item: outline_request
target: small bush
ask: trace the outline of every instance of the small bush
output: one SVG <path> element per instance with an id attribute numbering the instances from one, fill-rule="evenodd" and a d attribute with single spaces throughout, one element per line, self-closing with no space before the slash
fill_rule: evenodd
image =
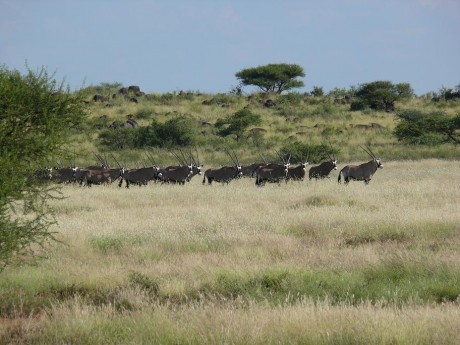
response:
<path id="1" fill-rule="evenodd" d="M 232 104 L 236 102 L 236 98 L 234 96 L 226 94 L 220 93 L 218 94 L 216 94 L 209 102 L 210 105 L 225 106 Z"/>
<path id="2" fill-rule="evenodd" d="M 106 253 L 110 251 L 119 251 L 123 247 L 123 243 L 121 239 L 117 237 L 109 236 L 103 236 L 99 237 L 95 237 L 90 240 L 91 244 L 91 246 L 95 249 L 100 251 L 105 254 Z"/>
<path id="3" fill-rule="evenodd" d="M 138 119 L 150 119 L 156 116 L 157 115 L 154 111 L 147 108 L 143 109 L 139 109 L 138 111 L 134 113 L 134 117 Z"/>
<path id="4" fill-rule="evenodd" d="M 350 110 L 353 111 L 359 111 L 364 110 L 369 108 L 366 102 L 359 100 L 355 101 L 353 101 L 350 106 Z"/>
<path id="5" fill-rule="evenodd" d="M 138 131 L 133 128 L 118 128 L 114 129 L 106 129 L 102 130 L 99 134 L 99 144 L 111 150 L 120 150 L 135 147 L 136 137 Z"/>
<path id="6" fill-rule="evenodd" d="M 235 113 L 224 118 L 218 119 L 215 125 L 218 130 L 218 135 L 225 137 L 230 135 L 234 135 L 238 138 L 242 137 L 246 129 L 254 125 L 259 125 L 261 122 L 261 116 L 252 112 L 248 109 L 241 109 Z"/>
<path id="7" fill-rule="evenodd" d="M 306 160 L 311 164 L 320 162 L 325 160 L 329 160 L 333 152 L 337 156 L 340 150 L 334 149 L 329 146 L 323 144 L 319 145 L 301 143 L 301 142 L 296 141 L 286 145 L 281 148 L 281 153 L 285 156 L 291 155 L 291 163 L 300 163 Z"/>
<path id="8" fill-rule="evenodd" d="M 287 93 L 289 94 L 281 95 L 276 99 L 276 103 L 279 105 L 286 105 L 297 106 L 301 104 L 303 100 L 304 96 L 302 94 L 298 93 Z"/>
<path id="9" fill-rule="evenodd" d="M 153 279 L 139 272 L 133 271 L 129 274 L 129 281 L 131 285 L 136 286 L 146 291 L 151 295 L 158 296 L 160 291 L 159 284 Z"/>

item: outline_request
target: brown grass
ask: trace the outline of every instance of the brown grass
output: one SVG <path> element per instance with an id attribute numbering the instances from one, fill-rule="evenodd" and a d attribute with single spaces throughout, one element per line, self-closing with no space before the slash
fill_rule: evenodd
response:
<path id="1" fill-rule="evenodd" d="M 367 186 L 360 182 L 352 182 L 347 186 L 336 184 L 337 172 L 333 172 L 330 180 L 313 181 L 256 187 L 253 180 L 245 179 L 222 185 L 203 186 L 199 176 L 184 186 L 154 185 L 119 189 L 115 186 L 96 186 L 90 189 L 73 186 L 63 186 L 64 200 L 55 201 L 59 225 L 55 228 L 65 245 L 54 244 L 36 266 L 10 267 L 3 274 L 3 288 L 18 288 L 39 296 L 57 286 L 75 287 L 67 298 L 55 300 L 51 306 L 42 306 L 45 316 L 29 318 L 18 312 L 18 323 L 0 321 L 0 335 L 10 340 L 13 333 L 20 333 L 19 340 L 40 343 L 82 343 L 76 335 L 86 334 L 87 343 L 97 343 L 101 334 L 107 334 L 122 326 L 130 330 L 124 334 L 110 335 L 111 343 L 147 343 L 151 341 L 161 343 L 187 342 L 194 343 L 355 343 L 406 344 L 455 343 L 460 340 L 458 304 L 406 303 L 402 306 L 364 301 L 355 305 L 302 298 L 285 297 L 289 303 L 274 304 L 243 298 L 227 299 L 216 296 L 198 295 L 203 287 L 211 286 L 221 272 L 232 272 L 243 277 L 276 269 L 350 272 L 380 265 L 393 261 L 430 267 L 460 268 L 459 246 L 460 242 L 460 196 L 459 161 L 429 160 L 386 163 Z M 157 281 L 162 299 L 152 298 L 143 290 L 129 284 L 129 276 L 133 271 Z M 110 291 L 123 306 L 112 303 L 94 304 L 97 299 L 92 291 Z M 149 333 L 148 325 L 153 323 L 159 326 Z"/>

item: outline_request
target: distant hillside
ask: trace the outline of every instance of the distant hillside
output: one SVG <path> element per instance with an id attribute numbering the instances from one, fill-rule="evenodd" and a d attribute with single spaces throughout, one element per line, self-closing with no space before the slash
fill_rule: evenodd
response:
<path id="1" fill-rule="evenodd" d="M 146 94 L 138 87 L 123 87 L 118 84 L 106 84 L 100 87 L 89 88 L 79 91 L 84 98 L 87 105 L 88 116 L 84 130 L 74 134 L 68 143 L 73 151 L 76 146 L 77 160 L 85 161 L 92 160 L 94 152 L 111 152 L 127 163 L 140 165 L 145 158 L 144 151 L 153 149 L 158 160 L 167 164 L 173 160 L 167 149 L 173 147 L 196 147 L 208 165 L 227 164 L 229 160 L 222 149 L 230 147 L 238 152 L 241 160 L 250 161 L 260 160 L 261 155 L 275 157 L 274 151 L 300 143 L 306 145 L 332 145 L 338 154 L 339 161 L 366 160 L 366 155 L 358 146 L 366 144 L 372 146 L 375 153 L 386 160 L 427 158 L 431 157 L 452 159 L 460 157 L 460 149 L 450 144 L 434 146 L 409 146 L 399 143 L 393 133 L 396 123 L 396 113 L 411 109 L 427 112 L 442 111 L 447 116 L 460 115 L 460 101 L 456 99 L 447 101 L 434 100 L 430 97 L 416 97 L 396 103 L 392 112 L 367 109 L 352 111 L 353 96 L 331 94 L 317 98 L 308 94 L 292 93 L 283 95 L 265 94 L 236 95 L 232 94 L 204 94 L 197 92 L 176 92 L 160 94 Z M 241 111 L 261 120 L 256 123 L 247 122 L 249 117 L 239 119 L 234 115 Z"/>

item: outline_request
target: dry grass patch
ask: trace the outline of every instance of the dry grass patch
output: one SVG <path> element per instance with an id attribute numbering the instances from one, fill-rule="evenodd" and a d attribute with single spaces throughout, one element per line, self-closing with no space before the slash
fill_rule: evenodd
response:
<path id="1" fill-rule="evenodd" d="M 184 186 L 156 185 L 118 189 L 115 185 L 87 187 L 63 186 L 64 200 L 52 201 L 57 209 L 58 226 L 53 229 L 64 244 L 53 244 L 36 264 L 6 268 L 0 281 L 0 316 L 27 320 L 28 316 L 46 314 L 45 320 L 30 319 L 34 326 L 27 329 L 27 321 L 0 329 L 1 339 L 11 341 L 16 333 L 21 341 L 32 343 L 100 343 L 103 337 L 109 337 L 111 343 L 176 343 L 187 339 L 187 343 L 277 343 L 290 339 L 294 343 L 367 343 L 378 343 L 455 343 L 458 300 L 460 283 L 460 262 L 459 161 L 425 160 L 414 162 L 385 162 L 385 168 L 377 172 L 369 185 L 353 181 L 347 186 L 337 184 L 337 172 L 328 180 L 272 185 L 257 189 L 253 180 L 241 179 L 227 185 L 203 186 L 197 177 Z M 157 326 L 151 331 L 142 330 L 148 324 Z"/>

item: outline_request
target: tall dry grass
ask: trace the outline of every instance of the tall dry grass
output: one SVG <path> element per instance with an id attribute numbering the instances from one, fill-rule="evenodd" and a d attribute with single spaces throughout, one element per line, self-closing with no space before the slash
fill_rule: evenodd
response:
<path id="1" fill-rule="evenodd" d="M 460 186 L 459 161 L 430 160 L 386 162 L 384 169 L 377 171 L 369 185 L 354 181 L 347 186 L 337 184 L 337 172 L 333 172 L 330 180 L 297 182 L 258 188 L 250 178 L 234 181 L 227 185 L 203 186 L 199 176 L 184 186 L 154 185 L 119 189 L 115 186 L 98 186 L 88 189 L 75 186 L 63 186 L 64 200 L 54 201 L 59 225 L 54 228 L 61 243 L 53 244 L 35 265 L 7 268 L 0 280 L 1 297 L 0 312 L 10 321 L 0 321 L 0 339 L 28 343 L 112 343 L 116 344 L 133 343 L 293 343 L 354 344 L 358 343 L 405 344 L 458 343 L 460 319 L 458 308 L 460 290 Z"/>

